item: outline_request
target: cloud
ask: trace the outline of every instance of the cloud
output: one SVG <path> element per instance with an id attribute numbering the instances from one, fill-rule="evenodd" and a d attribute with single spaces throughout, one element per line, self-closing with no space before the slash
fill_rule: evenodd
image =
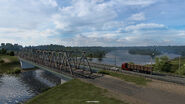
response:
<path id="1" fill-rule="evenodd" d="M 103 27 L 105 23 L 106 23 L 113 20 L 113 19 L 117 17 L 117 14 L 112 8 L 111 9 L 107 3 L 100 3 L 96 1 L 90 0 L 73 0 L 70 6 L 68 6 L 60 8 L 60 12 L 52 16 L 52 19 L 57 29 L 60 29 L 64 31 L 74 31 L 78 32 L 84 30 L 95 30 Z"/>
<path id="2" fill-rule="evenodd" d="M 148 6 L 155 3 L 157 0 L 114 0 L 122 4 L 127 5 L 134 6 L 138 5 L 143 6 Z"/>
<path id="3" fill-rule="evenodd" d="M 51 5 L 53 7 L 57 7 L 58 5 L 55 0 L 41 0 L 42 3 L 46 5 Z"/>
<path id="4" fill-rule="evenodd" d="M 130 31 L 143 30 L 152 30 L 161 29 L 165 29 L 166 28 L 163 24 L 149 23 L 145 24 L 147 23 L 140 23 L 142 24 L 130 25 L 124 28 L 125 31 Z"/>
<path id="5" fill-rule="evenodd" d="M 0 8 L 1 12 L 0 17 L 0 43 L 3 42 L 7 42 L 18 43 L 24 45 L 31 45 L 42 44 L 55 43 L 54 39 L 48 37 L 55 36 L 57 32 L 52 27 L 52 21 L 51 23 L 50 18 L 56 11 L 56 6 L 58 6 L 55 0 L 17 0 L 1 0 L 0 3 Z"/>
<path id="6" fill-rule="evenodd" d="M 141 21 L 145 20 L 146 19 L 144 15 L 144 13 L 135 13 L 137 14 L 133 14 L 130 18 L 129 16 L 128 20 Z"/>
<path id="7" fill-rule="evenodd" d="M 184 38 L 185 34 L 184 30 L 182 30 L 185 22 L 184 19 L 185 13 L 181 11 L 184 7 L 184 2 L 177 1 L 177 2 L 172 1 L 168 2 L 167 0 L 162 1 L 156 0 L 1 0 L 0 3 L 0 42 L 10 42 L 19 43 L 24 45 L 53 44 L 59 44 L 76 46 L 79 45 L 81 46 L 86 45 L 92 46 L 96 45 L 101 46 L 117 46 L 138 45 L 169 44 L 185 44 Z M 159 13 L 164 12 L 163 15 Z"/>
<path id="8" fill-rule="evenodd" d="M 185 44 L 184 39 L 185 41 L 185 37 L 183 36 L 179 36 L 179 34 L 181 34 L 185 31 L 171 30 L 151 30 L 147 31 L 139 30 L 137 32 L 123 33 L 113 33 L 109 34 L 103 33 L 98 33 L 78 34 L 71 38 L 66 38 L 62 40 L 65 43 L 69 43 L 63 45 L 72 46 L 70 45 L 75 46 L 140 46 L 157 45 L 176 45 L 178 42 L 178 45 L 182 45 Z"/>
<path id="9" fill-rule="evenodd" d="M 38 45 L 38 44 L 40 45 L 44 43 L 44 44 L 53 43 L 57 43 L 60 39 L 51 38 L 51 36 L 58 34 L 54 31 L 49 29 L 42 31 L 32 30 L 28 29 L 24 29 L 10 28 L 0 28 L 0 38 L 1 42 L 6 42 L 17 43 L 25 45 Z"/>

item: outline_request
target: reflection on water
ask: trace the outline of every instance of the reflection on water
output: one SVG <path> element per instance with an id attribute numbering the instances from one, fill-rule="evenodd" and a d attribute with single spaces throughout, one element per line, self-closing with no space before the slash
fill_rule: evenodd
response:
<path id="1" fill-rule="evenodd" d="M 61 78 L 48 72 L 41 70 L 36 70 L 32 71 L 28 71 L 24 72 L 19 75 L 0 75 L 0 104 L 16 104 L 27 100 L 43 91 L 43 90 L 56 85 L 57 84 L 61 83 Z M 67 81 L 66 79 L 62 79 L 63 82 Z"/>
<path id="2" fill-rule="evenodd" d="M 101 63 L 108 64 L 112 64 L 113 66 L 116 62 L 116 65 L 120 65 L 125 62 L 134 62 L 136 64 L 150 64 L 152 62 L 153 64 L 155 60 L 154 59 L 152 60 L 150 56 L 146 55 L 136 55 L 130 54 L 129 55 L 128 50 L 115 50 L 117 51 L 112 51 L 106 54 L 105 58 L 102 59 Z M 167 55 L 165 56 L 167 56 L 171 59 L 178 57 L 180 55 L 172 54 L 165 53 L 159 56 Z M 99 62 L 101 61 L 97 61 L 99 60 L 95 58 L 91 61 L 95 62 Z"/>

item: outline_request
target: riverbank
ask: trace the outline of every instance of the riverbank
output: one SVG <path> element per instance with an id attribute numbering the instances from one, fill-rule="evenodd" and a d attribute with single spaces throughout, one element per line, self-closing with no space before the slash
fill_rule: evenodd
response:
<path id="1" fill-rule="evenodd" d="M 60 85 L 59 85 L 50 89 L 47 91 L 37 96 L 25 103 L 26 104 L 85 104 L 90 103 L 97 102 L 100 104 L 127 104 L 123 102 L 114 98 L 110 97 L 110 96 L 107 90 L 102 89 L 94 86 L 94 85 L 83 82 L 77 79 L 75 79 Z"/>
<path id="2" fill-rule="evenodd" d="M 16 56 L 1 55 L 0 56 L 0 74 L 5 74 L 3 73 L 10 74 L 16 74 L 21 72 L 21 68 L 19 60 Z"/>

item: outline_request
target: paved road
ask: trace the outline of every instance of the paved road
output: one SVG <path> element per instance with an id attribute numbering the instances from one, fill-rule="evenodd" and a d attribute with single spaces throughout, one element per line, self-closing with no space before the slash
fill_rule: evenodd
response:
<path id="1" fill-rule="evenodd" d="M 171 82 L 179 84 L 185 85 L 185 77 L 175 76 L 169 75 L 167 74 L 155 73 L 151 75 L 152 74 L 148 74 L 140 73 L 131 71 L 121 70 L 122 69 L 118 70 L 123 73 L 131 74 L 136 75 L 142 76 L 150 78 L 164 81 Z M 97 68 L 98 71 L 98 69 L 101 70 L 99 69 L 111 70 L 109 69 L 113 67 L 117 67 L 119 66 L 110 65 L 95 63 L 90 63 L 91 65 L 92 66 Z"/>
<path id="2" fill-rule="evenodd" d="M 123 98 L 123 99 L 133 103 L 142 104 L 185 104 L 185 93 L 184 95 L 176 94 L 178 93 L 169 92 L 164 90 L 153 88 L 148 87 L 144 87 L 136 85 L 129 83 L 126 82 L 119 79 L 108 76 L 104 76 L 104 77 L 93 79 L 81 79 L 87 81 L 97 86 L 107 89 L 112 92 L 116 93 L 124 97 Z"/>

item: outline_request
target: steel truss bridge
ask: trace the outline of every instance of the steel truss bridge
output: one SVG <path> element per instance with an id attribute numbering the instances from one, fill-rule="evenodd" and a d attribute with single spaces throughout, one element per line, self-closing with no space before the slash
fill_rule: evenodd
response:
<path id="1" fill-rule="evenodd" d="M 15 53 L 17 54 L 15 55 L 19 56 L 20 59 L 23 59 L 29 61 L 33 63 L 41 66 L 45 66 L 49 68 L 54 70 L 54 68 L 57 72 L 61 72 L 64 74 L 71 75 L 69 76 L 76 77 L 74 76 L 80 77 L 91 78 L 95 76 L 92 69 L 86 56 L 86 52 L 82 52 L 66 51 L 54 51 L 38 50 L 28 49 L 24 49 Z"/>

